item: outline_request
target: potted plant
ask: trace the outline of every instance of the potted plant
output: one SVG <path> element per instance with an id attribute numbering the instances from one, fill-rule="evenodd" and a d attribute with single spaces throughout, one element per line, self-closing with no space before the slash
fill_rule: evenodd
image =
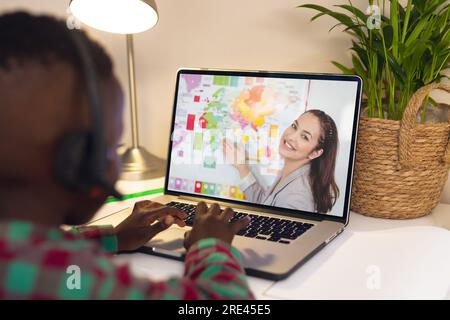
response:
<path id="1" fill-rule="evenodd" d="M 440 82 L 445 76 L 443 71 L 450 67 L 450 3 L 446 0 L 408 0 L 404 7 L 397 0 L 377 1 L 368 1 L 368 8 L 366 13 L 355 7 L 352 3 L 337 5 L 338 11 L 314 4 L 306 4 L 298 7 L 312 9 L 318 12 L 311 20 L 324 16 L 331 16 L 339 22 L 330 30 L 337 26 L 343 26 L 345 32 L 352 37 L 352 66 L 347 67 L 336 61 L 331 62 L 345 74 L 358 74 L 364 81 L 363 115 L 360 121 L 352 196 L 352 210 L 371 216 L 391 218 L 411 218 L 426 215 L 436 206 L 447 178 L 450 164 L 449 122 L 429 124 L 425 122 L 428 108 L 437 104 L 429 95 L 432 90 L 438 88 L 450 91 L 450 86 Z"/>

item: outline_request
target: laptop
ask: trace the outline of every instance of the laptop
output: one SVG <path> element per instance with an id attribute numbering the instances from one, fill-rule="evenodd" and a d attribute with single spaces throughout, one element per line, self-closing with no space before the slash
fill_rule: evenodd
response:
<path id="1" fill-rule="evenodd" d="M 236 212 L 233 220 L 249 215 L 252 223 L 235 236 L 233 244 L 241 253 L 247 275 L 273 280 L 284 279 L 341 233 L 348 223 L 362 84 L 358 76 L 345 75 L 259 71 L 242 71 L 199 69 L 179 69 L 177 75 L 171 127 L 164 194 L 153 200 L 187 212 L 186 227 L 173 226 L 152 239 L 140 251 L 180 260 L 185 258 L 183 243 L 184 233 L 191 228 L 195 217 L 196 204 L 200 201 L 219 204 L 221 208 L 230 207 Z"/>

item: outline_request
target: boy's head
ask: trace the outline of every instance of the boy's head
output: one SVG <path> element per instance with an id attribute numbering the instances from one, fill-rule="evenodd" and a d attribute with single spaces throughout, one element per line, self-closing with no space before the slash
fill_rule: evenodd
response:
<path id="1" fill-rule="evenodd" d="M 116 150 L 122 131 L 122 119 L 123 95 L 119 84 L 114 74 L 111 60 L 101 47 L 79 31 L 67 30 L 66 23 L 47 16 L 33 16 L 23 12 L 0 15 L 0 193 L 5 189 L 30 192 L 37 191 L 41 192 L 47 191 L 49 197 L 57 198 L 65 204 L 65 211 L 54 213 L 64 215 L 61 220 L 68 224 L 80 224 L 86 222 L 104 201 L 107 196 L 106 192 L 95 197 L 71 191 L 56 178 L 54 168 L 56 155 L 65 137 L 72 132 L 92 128 L 91 114 L 82 71 L 82 61 L 69 32 L 80 32 L 87 45 L 94 63 L 99 84 L 108 157 L 108 179 L 113 185 L 118 177 L 119 164 Z"/>

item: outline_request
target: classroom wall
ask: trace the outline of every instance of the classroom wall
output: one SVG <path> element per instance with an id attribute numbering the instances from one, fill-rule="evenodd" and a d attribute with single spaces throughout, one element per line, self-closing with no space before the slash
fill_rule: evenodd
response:
<path id="1" fill-rule="evenodd" d="M 139 115 L 141 144 L 154 154 L 162 158 L 166 158 L 176 70 L 181 67 L 197 67 L 291 71 L 339 72 L 329 61 L 337 60 L 347 65 L 350 61 L 350 38 L 338 28 L 330 33 L 328 31 L 335 22 L 330 18 L 324 17 L 312 23 L 308 22 L 314 13 L 307 9 L 297 9 L 296 6 L 305 3 L 314 3 L 324 5 L 347 3 L 347 0 L 244 0 L 156 0 L 160 16 L 158 24 L 151 30 L 135 36 L 135 45 Z M 128 90 L 125 40 L 124 36 L 105 33 L 86 28 L 92 36 L 105 45 L 114 60 L 117 74 L 125 90 Z M 35 12 L 54 14 L 65 19 L 68 15 L 67 8 L 69 0 L 1 0 L 0 5 L 0 14 L 9 10 L 24 9 Z M 124 142 L 129 145 L 131 138 L 128 112 L 126 112 Z M 364 10 L 367 6 L 367 0 L 355 0 L 351 2 Z M 450 182 L 445 189 L 444 200 L 450 203 Z"/>

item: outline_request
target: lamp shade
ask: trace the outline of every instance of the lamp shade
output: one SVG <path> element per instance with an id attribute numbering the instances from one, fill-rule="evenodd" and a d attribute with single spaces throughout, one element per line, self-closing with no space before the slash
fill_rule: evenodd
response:
<path id="1" fill-rule="evenodd" d="M 90 27 L 107 32 L 122 34 L 132 34 L 145 31 L 153 27 L 158 22 L 158 16 L 156 4 L 154 0 L 72 0 L 70 4 L 71 13 L 79 20 Z"/>

